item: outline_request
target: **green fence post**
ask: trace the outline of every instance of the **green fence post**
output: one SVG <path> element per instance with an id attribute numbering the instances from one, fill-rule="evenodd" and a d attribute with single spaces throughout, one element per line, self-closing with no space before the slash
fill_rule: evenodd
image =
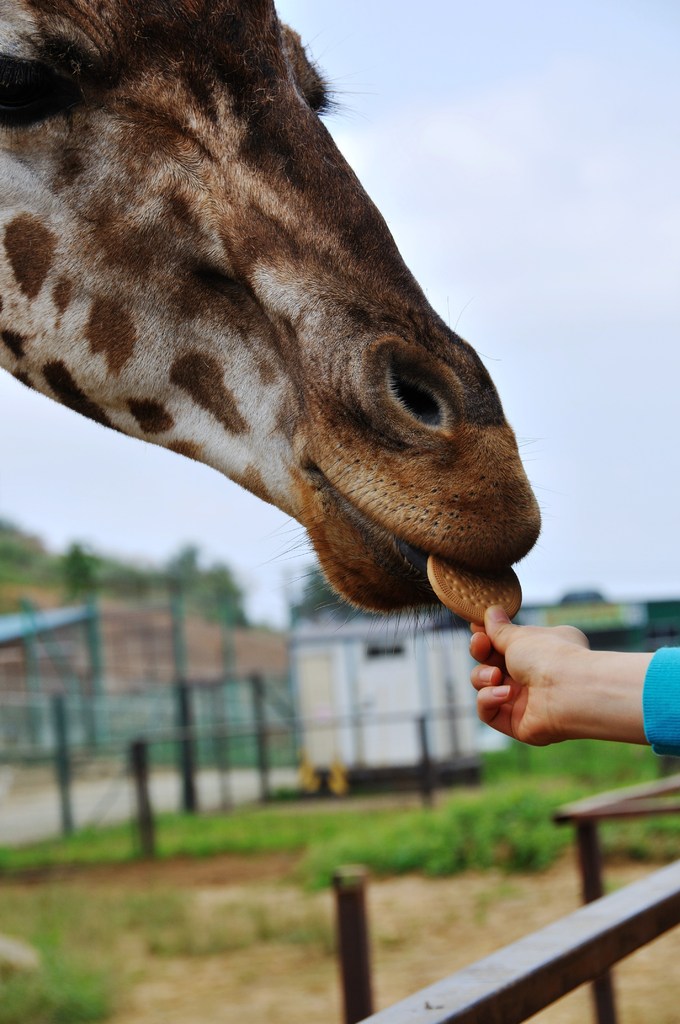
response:
<path id="1" fill-rule="evenodd" d="M 258 674 L 252 674 L 251 680 L 253 711 L 256 733 L 256 739 L 258 770 L 260 782 L 260 798 L 262 802 L 267 802 L 271 797 L 269 773 L 269 757 L 267 737 L 266 711 L 265 704 L 265 685 L 263 677 Z"/>
<path id="2" fill-rule="evenodd" d="M 191 692 L 187 683 L 181 681 L 176 684 L 177 706 L 177 723 L 181 734 L 178 742 L 179 760 L 179 766 L 182 788 L 182 810 L 192 814 L 197 812 L 198 804 L 195 780 L 195 759 L 194 740 L 192 735 L 193 719 L 191 704 Z"/>
<path id="3" fill-rule="evenodd" d="M 178 582 L 172 585 L 171 602 L 172 630 L 172 637 L 175 683 L 186 681 L 188 664 L 185 628 L 185 612 L 184 597 L 181 586 Z"/>
<path id="4" fill-rule="evenodd" d="M 74 830 L 74 823 L 71 799 L 71 767 L 68 732 L 66 697 L 62 694 L 55 694 L 53 698 L 53 715 L 55 734 L 55 768 L 60 797 L 62 829 L 64 835 L 69 836 Z"/>
<path id="5" fill-rule="evenodd" d="M 225 680 L 227 680 L 235 675 L 236 669 L 236 659 L 234 625 L 234 618 L 231 606 L 227 600 L 223 600 L 221 607 L 222 641 L 222 656 L 224 676 Z"/>
<path id="6" fill-rule="evenodd" d="M 213 734 L 213 753 L 219 781 L 220 805 L 222 810 L 227 810 L 231 805 L 229 781 L 230 757 L 228 727 L 228 722 L 224 713 L 224 697 L 222 690 L 224 683 L 218 683 L 213 684 L 211 692 L 212 718 L 215 730 Z"/>
<path id="7" fill-rule="evenodd" d="M 104 670 L 99 607 L 95 595 L 90 595 L 86 601 L 87 613 L 85 624 L 85 636 L 89 660 L 90 691 L 88 704 L 90 709 L 88 725 L 89 739 L 92 746 L 96 746 L 106 739 L 105 712 L 102 699 L 104 695 Z"/>
<path id="8" fill-rule="evenodd" d="M 41 721 L 39 702 L 41 694 L 41 682 L 36 628 L 33 607 L 27 599 L 21 599 L 20 604 L 25 623 L 22 638 L 26 670 L 25 674 L 27 693 L 29 697 L 29 712 L 28 719 L 30 738 L 33 744 L 38 747 L 40 743 Z"/>
<path id="9" fill-rule="evenodd" d="M 129 759 L 134 781 L 137 815 L 137 824 L 141 855 L 146 858 L 153 858 L 156 852 L 154 815 L 150 796 L 149 783 L 149 765 L 148 742 L 144 739 L 136 739 L 129 746 Z"/>
<path id="10" fill-rule="evenodd" d="M 177 709 L 177 726 L 181 733 L 178 743 L 178 754 L 181 783 L 181 809 L 188 813 L 196 813 L 198 804 L 195 781 L 195 753 L 192 732 L 193 720 L 190 689 L 187 683 L 187 651 L 185 631 L 185 612 L 184 597 L 181 583 L 177 580 L 172 580 L 171 587 L 172 638 Z"/>

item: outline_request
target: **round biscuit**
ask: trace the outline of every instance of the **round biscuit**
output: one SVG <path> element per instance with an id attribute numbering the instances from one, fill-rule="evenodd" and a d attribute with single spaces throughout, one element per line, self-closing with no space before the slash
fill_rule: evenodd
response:
<path id="1" fill-rule="evenodd" d="M 429 581 L 437 597 L 454 613 L 470 622 L 483 624 L 485 610 L 492 605 L 501 605 L 511 619 L 519 611 L 522 600 L 521 587 L 517 576 L 511 567 L 497 575 L 474 573 L 463 570 L 436 556 L 430 555 L 427 562 L 427 573 Z"/>

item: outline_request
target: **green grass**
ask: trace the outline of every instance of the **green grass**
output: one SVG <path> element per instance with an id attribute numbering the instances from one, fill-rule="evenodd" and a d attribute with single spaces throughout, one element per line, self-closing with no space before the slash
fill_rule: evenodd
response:
<path id="1" fill-rule="evenodd" d="M 4 889 L 2 896 L 2 930 L 34 945 L 41 957 L 40 970 L 2 980 L 0 991 L 0 1024 L 93 1024 L 112 1015 L 134 977 L 126 964 L 134 963 L 137 977 L 147 958 L 219 955 L 263 943 L 308 946 L 329 956 L 335 951 L 331 912 L 301 893 L 288 902 L 272 902 L 267 893 L 237 898 L 206 908 L 187 890 L 165 889 L 141 891 L 118 889 L 114 892 L 78 884 Z"/>
<path id="2" fill-rule="evenodd" d="M 158 856 L 162 859 L 177 856 L 207 857 L 225 853 L 249 855 L 283 852 L 300 853 L 299 877 L 307 886 L 318 887 L 328 884 L 336 867 L 348 861 L 359 861 L 381 875 L 418 871 L 431 875 L 451 874 L 473 867 L 500 866 L 508 870 L 533 870 L 549 866 L 570 841 L 568 830 L 556 828 L 551 821 L 552 811 L 562 803 L 582 795 L 582 789 L 541 779 L 490 785 L 480 789 L 457 791 L 434 809 L 361 809 L 362 800 L 333 807 L 296 809 L 288 806 L 240 810 L 225 816 L 204 815 L 198 816 L 164 815 L 158 817 Z M 76 865 L 123 862 L 135 856 L 132 832 L 128 826 L 76 833 L 70 839 L 47 842 L 19 848 L 0 848 L 0 872 L 10 875 L 22 871 Z"/>
<path id="3" fill-rule="evenodd" d="M 301 871 L 304 881 L 314 887 L 328 885 L 335 869 L 344 863 L 361 862 L 378 875 L 392 875 L 416 871 L 432 876 L 452 875 L 465 870 L 498 867 L 510 871 L 532 871 L 549 867 L 572 839 L 565 830 L 557 829 L 551 822 L 552 810 L 575 795 L 573 788 L 546 789 L 517 783 L 506 787 L 489 787 L 483 791 L 461 792 L 437 809 L 415 811 L 381 820 L 372 816 L 370 826 L 343 832 L 309 848 L 302 862 Z"/>
<path id="4" fill-rule="evenodd" d="M 356 861 L 382 876 L 413 872 L 440 877 L 471 869 L 500 868 L 507 872 L 545 870 L 573 840 L 573 829 L 552 824 L 552 812 L 562 804 L 604 790 L 657 777 L 659 763 L 646 749 L 599 743 L 571 743 L 543 749 L 513 747 L 486 757 L 483 788 L 452 791 L 431 809 L 366 806 L 361 798 L 331 804 L 279 805 L 238 810 L 227 815 L 160 815 L 157 820 L 158 858 L 179 856 L 204 857 L 227 853 L 254 856 L 285 852 L 298 854 L 296 875 L 307 889 L 327 887 L 337 866 Z M 119 891 L 87 886 L 87 874 L 67 885 L 48 882 L 38 886 L 3 886 L 1 931 L 32 943 L 41 954 L 40 972 L 2 981 L 0 1024 L 93 1024 L 110 1016 L 130 983 L 130 948 L 140 951 L 135 963 L 147 957 L 223 955 L 259 943 L 296 943 L 331 954 L 334 941 L 329 911 L 309 892 L 283 903 L 262 893 L 231 898 L 221 906 L 207 908 L 182 889 Z M 0 874 L 8 878 L 23 871 L 126 862 L 137 856 L 134 831 L 126 825 L 77 833 L 68 839 L 0 849 Z M 680 856 L 680 819 L 676 816 L 601 825 L 602 843 L 607 856 L 662 861 Z"/>
<path id="5" fill-rule="evenodd" d="M 307 805 L 303 810 L 280 806 L 240 809 L 227 815 L 201 815 L 161 814 L 156 817 L 157 855 L 161 859 L 177 856 L 206 857 L 226 853 L 247 855 L 285 852 L 302 852 L 310 846 L 336 837 L 345 831 L 365 831 L 366 815 L 359 801 L 334 808 L 316 808 Z M 0 874 L 73 866 L 123 863 L 137 857 L 137 843 L 132 827 L 128 825 L 82 830 L 68 838 L 51 840 L 19 847 L 0 847 Z M 370 819 L 382 821 L 411 813 L 391 810 L 372 811 Z"/>
<path id="6" fill-rule="evenodd" d="M 550 865 L 572 837 L 570 830 L 552 825 L 552 813 L 560 804 L 600 791 L 657 777 L 659 762 L 647 748 L 585 741 L 544 748 L 512 747 L 485 757 L 484 786 L 473 790 L 453 790 L 434 810 L 363 809 L 360 797 L 338 804 L 300 807 L 286 804 L 237 810 L 227 815 L 159 815 L 157 819 L 157 848 L 159 859 L 177 856 L 206 857 L 224 853 L 251 855 L 284 852 L 301 853 L 301 878 L 312 887 L 327 884 L 336 865 L 358 860 L 382 875 L 418 870 L 433 875 L 454 873 L 472 867 L 499 866 L 508 870 L 534 870 Z M 137 857 L 136 836 L 130 825 L 81 831 L 72 837 L 15 848 L 0 848 L 0 875 L 29 870 L 125 862 Z M 665 860 L 680 853 L 678 827 L 672 819 L 656 818 L 628 825 L 602 826 L 608 853 Z"/>
<path id="7" fill-rule="evenodd" d="M 484 780 L 489 783 L 502 783 L 513 777 L 541 779 L 539 778 L 567 779 L 594 792 L 652 780 L 659 776 L 659 760 L 648 747 L 609 742 L 582 740 L 542 747 L 530 747 L 516 742 L 506 749 L 484 755 Z"/>
<path id="8" fill-rule="evenodd" d="M 41 887 L 27 892 L 5 890 L 2 896 L 2 931 L 32 944 L 40 954 L 41 966 L 37 972 L 18 974 L 3 980 L 0 1002 L 0 1024 L 86 1024 L 104 1019 L 110 1015 L 115 1005 L 115 993 L 119 979 L 117 969 L 111 958 L 111 919 L 98 903 L 87 897 L 74 898 L 72 891 Z"/>

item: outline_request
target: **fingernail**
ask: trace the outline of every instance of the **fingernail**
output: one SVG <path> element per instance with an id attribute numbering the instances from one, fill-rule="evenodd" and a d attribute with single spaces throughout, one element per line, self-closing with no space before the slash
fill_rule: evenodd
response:
<path id="1" fill-rule="evenodd" d="M 478 679 L 482 682 L 486 683 L 490 682 L 496 670 L 492 667 L 483 667 L 478 670 Z"/>
<path id="2" fill-rule="evenodd" d="M 496 605 L 487 609 L 486 615 L 490 621 L 498 624 L 503 623 L 508 623 L 510 620 L 506 612 L 500 605 Z"/>
<path id="3" fill-rule="evenodd" d="M 510 695 L 510 686 L 506 684 L 498 686 L 492 688 L 492 693 L 495 697 L 504 698 Z"/>

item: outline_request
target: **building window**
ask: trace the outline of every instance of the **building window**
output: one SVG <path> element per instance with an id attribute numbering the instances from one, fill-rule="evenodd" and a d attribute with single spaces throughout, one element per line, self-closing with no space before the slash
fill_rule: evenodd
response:
<path id="1" fill-rule="evenodd" d="M 384 645 L 372 644 L 366 646 L 366 659 L 372 659 L 388 657 L 399 657 L 403 656 L 405 649 L 403 645 Z"/>

